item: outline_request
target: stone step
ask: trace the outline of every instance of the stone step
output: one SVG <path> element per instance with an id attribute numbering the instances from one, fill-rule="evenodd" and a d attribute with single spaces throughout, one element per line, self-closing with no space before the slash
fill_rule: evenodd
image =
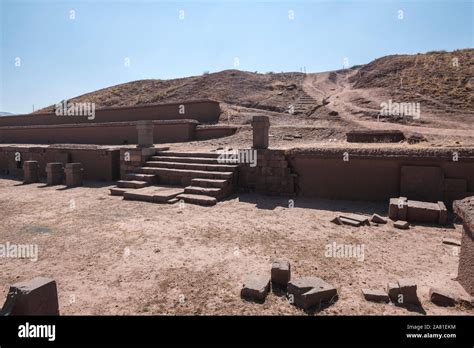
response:
<path id="1" fill-rule="evenodd" d="M 191 180 L 191 185 L 196 186 L 204 187 L 217 188 L 223 188 L 230 184 L 228 180 L 216 179 L 206 179 L 196 178 Z"/>
<path id="2" fill-rule="evenodd" d="M 129 180 L 120 180 L 118 181 L 117 182 L 117 186 L 120 188 L 132 188 L 136 189 L 145 187 L 150 185 L 149 183 L 145 181 Z"/>
<path id="3" fill-rule="evenodd" d="M 172 162 L 188 163 L 205 164 L 219 164 L 218 159 L 216 158 L 194 157 L 186 157 L 166 156 L 152 156 L 149 161 Z"/>
<path id="4" fill-rule="evenodd" d="M 181 194 L 176 197 L 179 200 L 183 200 L 187 203 L 195 204 L 199 205 L 208 206 L 212 206 L 216 204 L 217 202 L 217 198 L 204 195 L 192 194 L 188 194 L 184 193 L 186 194 Z"/>
<path id="5" fill-rule="evenodd" d="M 136 169 L 142 173 L 158 175 L 160 180 L 167 176 L 186 177 L 190 180 L 195 178 L 214 179 L 231 179 L 233 176 L 233 172 L 204 171 L 198 170 L 192 170 L 169 168 L 145 167 L 140 167 Z"/>
<path id="6" fill-rule="evenodd" d="M 184 193 L 186 194 L 190 194 L 205 195 L 215 197 L 217 198 L 223 195 L 223 189 L 221 188 L 200 187 L 198 186 L 187 186 L 189 187 L 185 187 Z"/>
<path id="7" fill-rule="evenodd" d="M 133 190 L 135 189 L 127 188 L 123 188 L 116 187 L 109 189 L 110 191 L 110 195 L 115 196 L 123 196 L 124 192 Z"/>
<path id="8" fill-rule="evenodd" d="M 149 161 L 145 163 L 146 168 L 147 167 L 165 168 L 182 169 L 208 171 L 231 172 L 238 170 L 238 165 L 216 164 L 206 164 L 190 163 L 168 162 L 153 161 Z"/>
<path id="9" fill-rule="evenodd" d="M 156 175 L 150 174 L 149 174 L 130 173 L 126 175 L 126 179 L 128 180 L 145 181 L 151 184 L 153 184 L 157 183 L 157 180 Z"/>
<path id="10" fill-rule="evenodd" d="M 158 203 L 166 203 L 170 200 L 183 193 L 185 189 L 181 188 L 163 186 L 151 186 L 143 188 L 134 190 L 125 191 L 123 195 L 125 200 L 133 200 L 149 202 Z"/>
<path id="11" fill-rule="evenodd" d="M 162 156 L 183 157 L 189 157 L 208 158 L 215 158 L 219 157 L 220 153 L 204 152 L 181 152 L 165 151 L 163 152 L 158 152 L 157 151 L 156 156 Z"/>

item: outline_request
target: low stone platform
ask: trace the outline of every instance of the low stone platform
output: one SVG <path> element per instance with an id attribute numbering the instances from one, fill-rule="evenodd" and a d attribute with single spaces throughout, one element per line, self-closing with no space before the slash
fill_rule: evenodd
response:
<path id="1" fill-rule="evenodd" d="M 126 190 L 123 194 L 124 200 L 135 200 L 148 202 L 159 203 L 166 203 L 170 200 L 183 193 L 184 193 L 184 188 L 180 188 L 165 186 L 151 186 L 149 187 L 134 189 Z"/>
<path id="2" fill-rule="evenodd" d="M 447 210 L 445 204 L 440 201 L 436 203 L 416 201 L 414 200 L 409 200 L 405 197 L 401 197 L 397 198 L 391 198 L 389 205 L 389 217 L 393 220 L 399 220 L 413 222 L 428 223 L 444 225 L 447 223 Z"/>
<path id="3" fill-rule="evenodd" d="M 396 130 L 355 130 L 346 133 L 347 142 L 362 143 L 396 143 L 405 140 L 405 137 L 402 131 Z"/>

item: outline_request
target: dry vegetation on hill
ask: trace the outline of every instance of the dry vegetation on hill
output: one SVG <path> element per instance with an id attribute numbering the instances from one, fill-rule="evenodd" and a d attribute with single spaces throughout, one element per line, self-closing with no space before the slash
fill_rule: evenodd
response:
<path id="1" fill-rule="evenodd" d="M 209 98 L 226 104 L 286 113 L 289 105 L 303 95 L 303 83 L 306 75 L 302 73 L 268 73 L 264 74 L 235 70 L 226 70 L 220 72 L 169 80 L 152 79 L 135 81 L 105 88 L 70 99 L 71 102 L 94 102 L 97 107 L 140 105 L 154 103 L 176 102 L 187 100 Z M 474 81 L 474 49 L 466 49 L 450 52 L 434 52 L 412 55 L 393 55 L 374 60 L 370 63 L 352 68 L 355 73 L 350 77 L 348 87 L 357 89 L 378 88 L 384 89 L 388 94 L 398 98 L 413 99 L 414 97 L 425 102 L 438 107 L 456 108 L 474 111 L 473 101 Z M 54 106 L 50 106 L 36 112 L 52 111 Z"/>
<path id="2" fill-rule="evenodd" d="M 171 80 L 139 80 L 106 88 L 79 96 L 68 101 L 73 102 L 94 102 L 97 107 L 140 105 L 155 103 L 179 102 L 184 100 L 211 99 L 230 104 L 282 112 L 286 111 L 289 103 L 295 100 L 299 95 L 304 77 L 304 73 L 273 73 L 261 74 L 235 70 L 226 70 L 221 72 Z M 37 112 L 52 111 L 54 106 L 50 106 Z"/>
<path id="3" fill-rule="evenodd" d="M 466 49 L 450 52 L 431 52 L 426 54 L 406 55 L 396 55 L 383 57 L 359 68 L 358 72 L 349 81 L 354 83 L 353 88 L 383 88 L 391 91 L 394 96 L 410 98 L 414 95 L 426 98 L 432 98 L 450 107 L 473 109 L 474 79 L 474 49 Z"/>

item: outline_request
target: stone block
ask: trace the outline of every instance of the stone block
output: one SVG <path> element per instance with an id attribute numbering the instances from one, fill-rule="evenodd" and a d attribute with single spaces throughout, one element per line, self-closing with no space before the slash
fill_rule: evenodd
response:
<path id="1" fill-rule="evenodd" d="M 75 187 L 82 186 L 83 184 L 83 168 L 81 163 L 67 163 L 64 171 L 65 175 L 66 186 L 69 187 Z"/>
<path id="2" fill-rule="evenodd" d="M 362 289 L 362 292 L 364 297 L 367 301 L 380 302 L 384 302 L 386 303 L 390 301 L 390 299 L 386 292 L 382 290 Z"/>
<path id="3" fill-rule="evenodd" d="M 250 275 L 245 280 L 243 286 L 241 290 L 241 297 L 244 298 L 253 300 L 258 301 L 264 301 L 270 289 L 270 276 Z"/>
<path id="4" fill-rule="evenodd" d="M 47 185 L 58 185 L 62 184 L 64 175 L 63 172 L 63 164 L 60 162 L 50 162 L 52 163 L 47 163 L 46 167 L 47 181 Z"/>
<path id="5" fill-rule="evenodd" d="M 270 122 L 268 116 L 254 116 L 252 120 L 253 138 L 253 149 L 267 149 L 269 144 L 269 130 Z"/>
<path id="6" fill-rule="evenodd" d="M 395 225 L 393 226 L 399 229 L 409 229 L 409 223 L 406 221 L 399 220 L 395 221 L 393 225 Z"/>
<path id="7" fill-rule="evenodd" d="M 444 202 L 440 201 L 437 202 L 439 209 L 439 211 L 438 224 L 442 225 L 446 225 L 447 223 L 448 216 L 448 212 Z"/>
<path id="8" fill-rule="evenodd" d="M 399 280 L 398 281 L 398 285 L 400 289 L 400 292 L 402 296 L 401 300 L 401 304 L 419 304 L 419 301 L 417 295 L 417 287 L 416 283 L 412 280 L 410 279 L 404 278 Z"/>
<path id="9" fill-rule="evenodd" d="M 397 198 L 390 198 L 389 205 L 389 218 L 393 220 L 398 220 L 398 209 L 399 199 Z"/>
<path id="10" fill-rule="evenodd" d="M 26 161 L 23 163 L 24 183 L 25 184 L 27 184 L 39 182 L 39 166 L 37 161 Z"/>
<path id="11" fill-rule="evenodd" d="M 387 222 L 387 220 L 379 215 L 377 214 L 373 214 L 370 221 L 374 223 L 382 224 L 386 224 Z"/>
<path id="12" fill-rule="evenodd" d="M 412 200 L 408 200 L 407 209 L 408 207 L 406 219 L 399 218 L 402 220 L 405 220 L 413 222 L 430 223 L 437 224 L 439 220 L 440 207 L 437 203 L 425 202 L 418 201 Z"/>
<path id="13" fill-rule="evenodd" d="M 387 286 L 387 293 L 390 299 L 393 303 L 397 303 L 399 302 L 400 288 L 398 284 L 399 283 L 389 283 Z"/>
<path id="14" fill-rule="evenodd" d="M 286 287 L 291 277 L 291 267 L 289 262 L 285 260 L 276 260 L 272 263 L 271 276 L 271 282 L 283 287 Z"/>
<path id="15" fill-rule="evenodd" d="M 153 129 L 153 122 L 150 120 L 141 120 L 143 121 L 138 121 L 136 125 L 138 136 L 138 140 L 137 147 L 140 148 L 150 148 L 154 146 Z"/>
<path id="16" fill-rule="evenodd" d="M 65 170 L 69 170 L 75 172 L 83 171 L 82 170 L 83 168 L 82 163 L 67 163 L 65 166 Z"/>
<path id="17" fill-rule="evenodd" d="M 456 299 L 453 295 L 446 291 L 441 290 L 436 288 L 430 288 L 429 293 L 430 301 L 439 306 L 454 306 L 456 303 Z"/>
<path id="18" fill-rule="evenodd" d="M 17 283 L 12 285 L 9 290 L 6 301 L 2 309 L 2 315 L 17 315 L 36 316 L 43 315 L 47 316 L 54 315 L 59 315 L 59 310 L 56 281 L 48 278 L 38 277 L 29 281 Z"/>
<path id="19" fill-rule="evenodd" d="M 338 296 L 336 288 L 321 279 L 317 277 L 303 277 L 289 282 L 287 288 L 288 295 L 293 297 L 294 303 L 297 306 L 301 308 L 306 309 L 325 303 L 334 301 Z"/>

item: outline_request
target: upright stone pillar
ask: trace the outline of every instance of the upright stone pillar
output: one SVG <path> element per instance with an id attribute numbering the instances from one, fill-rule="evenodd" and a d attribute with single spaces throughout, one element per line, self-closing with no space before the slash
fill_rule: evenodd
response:
<path id="1" fill-rule="evenodd" d="M 27 184 L 39 182 L 39 166 L 37 161 L 26 161 L 23 163 L 24 179 L 24 184 Z"/>
<path id="2" fill-rule="evenodd" d="M 154 145 L 153 130 L 153 124 L 151 120 L 146 120 L 144 121 L 138 121 L 136 127 L 137 127 L 138 137 L 138 142 L 137 147 L 140 148 L 153 147 Z"/>
<path id="3" fill-rule="evenodd" d="M 474 296 L 474 195 L 461 200 L 454 201 L 453 206 L 454 211 L 463 221 L 463 229 L 462 233 L 459 260 L 458 275 L 457 280 L 471 296 Z"/>
<path id="4" fill-rule="evenodd" d="M 82 186 L 83 184 L 83 168 L 81 163 L 67 163 L 65 168 L 66 186 L 69 187 L 73 187 Z"/>
<path id="5" fill-rule="evenodd" d="M 268 116 L 254 116 L 252 120 L 253 136 L 253 149 L 267 149 L 269 144 L 269 128 L 270 124 Z"/>
<path id="6" fill-rule="evenodd" d="M 63 180 L 63 164 L 60 162 L 53 162 L 51 163 L 47 163 L 46 167 L 47 181 L 47 185 L 53 186 L 54 185 L 58 185 L 62 184 Z"/>

